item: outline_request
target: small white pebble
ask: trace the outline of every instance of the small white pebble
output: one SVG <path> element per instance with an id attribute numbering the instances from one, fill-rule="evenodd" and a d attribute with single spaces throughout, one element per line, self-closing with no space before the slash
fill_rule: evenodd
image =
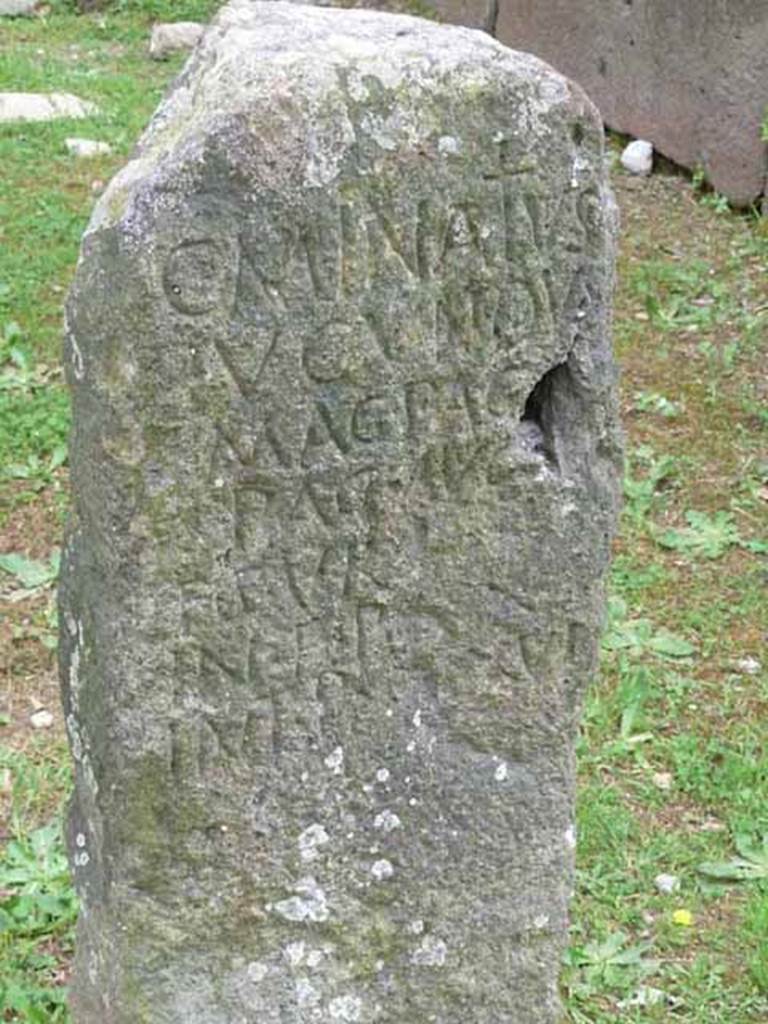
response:
<path id="1" fill-rule="evenodd" d="M 759 660 L 751 656 L 748 656 L 737 661 L 735 666 L 741 671 L 750 675 L 757 675 L 761 670 L 761 664 Z"/>
<path id="2" fill-rule="evenodd" d="M 107 143 L 99 141 L 75 137 L 65 138 L 65 148 L 69 154 L 81 158 L 87 158 L 100 155 L 105 155 L 111 153 L 111 148 Z"/>
<path id="3" fill-rule="evenodd" d="M 54 717 L 52 713 L 45 709 L 40 709 L 32 714 L 29 719 L 30 723 L 34 729 L 41 729 L 50 728 L 54 722 Z"/>
<path id="4" fill-rule="evenodd" d="M 656 888 L 660 893 L 668 895 L 678 891 L 680 887 L 680 880 L 677 876 L 663 873 L 656 876 L 654 880 L 654 884 Z"/>
<path id="5" fill-rule="evenodd" d="M 642 176 L 650 176 L 653 166 L 653 147 L 650 142 L 643 140 L 635 140 L 625 148 L 621 156 L 621 163 L 624 168 L 634 174 Z"/>

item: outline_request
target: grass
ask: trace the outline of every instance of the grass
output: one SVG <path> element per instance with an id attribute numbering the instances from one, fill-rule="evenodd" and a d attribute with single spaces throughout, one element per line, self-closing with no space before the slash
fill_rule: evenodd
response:
<path id="1" fill-rule="evenodd" d="M 563 990 L 570 1024 L 675 1020 L 687 1024 L 750 1024 L 768 1019 L 768 871 L 762 858 L 768 827 L 768 675 L 765 662 L 767 449 L 766 378 L 768 230 L 755 219 L 736 214 L 678 177 L 657 177 L 637 188 L 618 175 L 616 181 L 624 221 L 615 329 L 628 447 L 624 510 L 613 566 L 601 671 L 587 695 L 579 748 L 578 869 L 571 944 L 563 968 Z M 101 113 L 86 121 L 0 128 L 0 686 L 0 1020 L 66 1022 L 64 997 L 73 943 L 74 900 L 62 858 L 59 821 L 70 780 L 55 683 L 53 585 L 61 521 L 66 508 L 66 440 L 70 417 L 59 366 L 62 303 L 93 198 L 127 154 L 180 61 L 157 65 L 145 57 L 149 24 L 155 17 L 196 18 L 216 6 L 210 2 L 124 2 L 87 17 L 74 17 L 67 2 L 52 3 L 48 17 L 8 22 L 0 39 L 0 88 L 69 90 L 98 104 Z M 73 133 L 110 142 L 113 155 L 78 162 L 64 153 L 63 139 Z M 54 711 L 54 726 L 35 730 L 30 717 L 42 708 Z"/>

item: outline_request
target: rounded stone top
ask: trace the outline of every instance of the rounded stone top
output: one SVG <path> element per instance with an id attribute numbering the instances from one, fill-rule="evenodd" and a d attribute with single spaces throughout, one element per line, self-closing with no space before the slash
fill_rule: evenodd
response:
<path id="1" fill-rule="evenodd" d="M 206 144 L 215 136 L 224 152 L 241 154 L 247 178 L 258 163 L 260 185 L 299 190 L 325 186 L 339 177 L 348 155 L 354 151 L 360 173 L 377 173 L 377 159 L 360 158 L 361 151 L 372 152 L 371 139 L 382 156 L 418 152 L 427 140 L 441 139 L 440 152 L 450 156 L 455 127 L 486 121 L 488 110 L 496 110 L 505 132 L 505 110 L 510 133 L 529 139 L 531 147 L 551 133 L 550 114 L 558 110 L 591 126 L 596 137 L 601 133 L 599 116 L 580 89 L 536 57 L 510 50 L 483 32 L 390 13 L 310 6 L 276 0 L 232 0 L 220 10 L 154 116 L 127 166 L 118 174 L 96 208 L 88 232 L 120 222 L 132 197 L 146 180 L 156 189 L 173 178 L 176 188 L 193 165 L 201 165 Z"/>

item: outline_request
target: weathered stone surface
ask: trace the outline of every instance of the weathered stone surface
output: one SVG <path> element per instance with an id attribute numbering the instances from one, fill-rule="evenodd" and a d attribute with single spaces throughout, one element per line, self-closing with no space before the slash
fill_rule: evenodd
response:
<path id="1" fill-rule="evenodd" d="M 507 45 L 535 53 L 581 84 L 599 107 L 608 126 L 652 142 L 657 150 L 684 166 L 704 169 L 710 183 L 738 205 L 748 205 L 765 190 L 768 182 L 768 152 L 760 131 L 768 101 L 768 4 L 763 0 L 699 0 L 695 3 L 666 0 L 500 0 L 495 35 Z"/>
<path id="2" fill-rule="evenodd" d="M 402 17 L 239 0 L 223 9 L 160 109 L 130 162 L 101 197 L 87 232 L 68 310 L 66 360 L 76 420 L 71 451 L 74 506 L 60 581 L 64 707 L 77 773 L 68 836 L 81 905 L 73 999 L 77 1024 L 297 1024 L 353 1021 L 362 1024 L 553 1024 L 573 853 L 573 740 L 582 687 L 593 666 L 604 572 L 615 513 L 618 453 L 613 368 L 608 339 L 614 216 L 603 178 L 601 125 L 585 95 L 533 58 L 510 52 L 483 34 Z"/>
<path id="3" fill-rule="evenodd" d="M 64 118 L 80 119 L 98 113 L 96 106 L 71 94 L 61 93 L 42 94 L 36 93 L 10 93 L 0 93 L 0 123 L 18 121 L 46 121 Z"/>
<path id="4" fill-rule="evenodd" d="M 465 26 L 487 31 L 493 31 L 497 8 L 497 0 L 423 0 L 425 8 L 433 10 L 441 22 Z"/>
<path id="5" fill-rule="evenodd" d="M 199 40 L 204 30 L 204 25 L 194 22 L 177 22 L 175 23 L 158 23 L 153 26 L 150 39 L 149 50 L 150 57 L 157 60 L 164 60 L 172 53 L 182 50 L 193 48 Z"/>
<path id="6" fill-rule="evenodd" d="M 434 18 L 444 23 L 464 26 L 492 32 L 497 12 L 497 0 L 316 0 L 323 5 L 373 9 L 400 13 L 415 14 Z"/>

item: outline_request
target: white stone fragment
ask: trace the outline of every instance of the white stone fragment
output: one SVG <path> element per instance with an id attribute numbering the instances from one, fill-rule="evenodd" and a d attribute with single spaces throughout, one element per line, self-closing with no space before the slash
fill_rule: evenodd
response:
<path id="1" fill-rule="evenodd" d="M 0 123 L 19 121 L 36 122 L 49 121 L 62 118 L 81 118 L 98 114 L 98 109 L 94 104 L 67 93 L 23 93 L 8 92 L 0 94 Z"/>
<path id="2" fill-rule="evenodd" d="M 65 146 L 68 152 L 72 155 L 81 158 L 87 158 L 95 156 L 109 154 L 112 150 L 110 145 L 104 142 L 84 138 L 74 137 L 65 138 Z"/>
<path id="3" fill-rule="evenodd" d="M 631 173 L 643 176 L 650 176 L 653 165 L 653 147 L 651 143 L 644 140 L 635 140 L 625 148 L 621 156 L 621 165 Z"/>
<path id="4" fill-rule="evenodd" d="M 661 873 L 655 877 L 654 882 L 655 887 L 660 893 L 668 895 L 678 891 L 680 887 L 680 878 L 671 874 Z"/>
<path id="5" fill-rule="evenodd" d="M 149 56 L 155 60 L 164 60 L 172 53 L 180 50 L 191 49 L 197 44 L 204 31 L 204 25 L 193 22 L 177 22 L 175 23 L 158 23 L 153 26 L 149 47 Z"/>
<path id="6" fill-rule="evenodd" d="M 54 717 L 52 713 L 45 709 L 40 709 L 31 714 L 29 719 L 31 726 L 35 729 L 41 729 L 50 728 L 54 722 Z"/>

